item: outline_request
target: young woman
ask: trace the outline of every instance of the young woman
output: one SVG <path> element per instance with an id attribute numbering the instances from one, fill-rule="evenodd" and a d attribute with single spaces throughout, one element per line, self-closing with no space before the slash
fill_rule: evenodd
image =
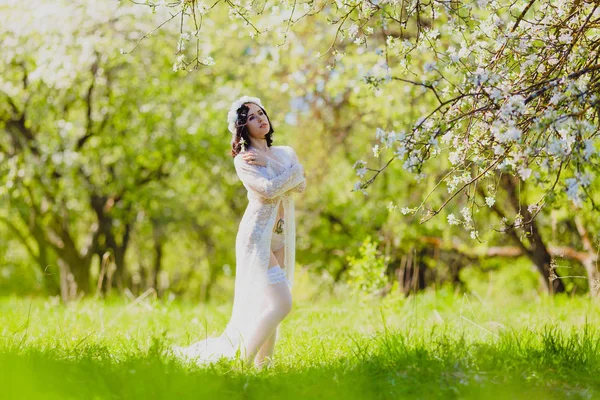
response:
<path id="1" fill-rule="evenodd" d="M 193 359 L 199 363 L 217 361 L 220 357 L 235 358 L 238 353 L 249 365 L 253 362 L 258 367 L 270 364 L 280 322 L 289 314 L 292 304 L 291 292 L 295 260 L 295 230 L 293 192 L 303 192 L 306 186 L 305 173 L 293 149 L 288 146 L 272 146 L 274 130 L 259 98 L 244 96 L 233 103 L 228 115 L 229 129 L 233 136 L 231 152 L 237 174 L 247 190 L 248 205 L 240 223 L 236 239 L 236 271 L 234 301 L 231 318 L 224 332 L 218 337 L 205 339 L 185 348 L 176 346 L 172 348 L 176 355 Z"/>

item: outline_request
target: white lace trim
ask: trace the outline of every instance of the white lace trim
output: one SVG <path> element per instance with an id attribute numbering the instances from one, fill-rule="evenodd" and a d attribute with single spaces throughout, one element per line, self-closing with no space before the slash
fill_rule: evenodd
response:
<path id="1" fill-rule="evenodd" d="M 267 276 L 268 284 L 270 285 L 280 283 L 290 283 L 287 279 L 285 271 L 281 269 L 282 268 L 278 265 L 267 270 Z"/>

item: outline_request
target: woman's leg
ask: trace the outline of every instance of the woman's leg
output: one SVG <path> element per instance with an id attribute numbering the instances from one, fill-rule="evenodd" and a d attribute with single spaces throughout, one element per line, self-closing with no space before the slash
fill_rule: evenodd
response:
<path id="1" fill-rule="evenodd" d="M 248 362 L 251 362 L 268 339 L 275 335 L 277 326 L 288 315 L 291 310 L 292 304 L 291 294 L 286 282 L 281 282 L 276 284 L 268 285 L 265 294 L 266 306 L 260 316 L 257 330 L 249 341 L 246 350 L 246 358 Z M 278 261 L 271 251 L 271 259 L 269 267 L 277 265 Z"/>
<path id="2" fill-rule="evenodd" d="M 277 337 L 277 332 L 279 325 L 275 329 L 275 330 L 263 344 L 259 351 L 256 355 L 254 359 L 254 363 L 256 367 L 262 367 L 266 365 L 271 365 L 274 349 Z"/>
<path id="3" fill-rule="evenodd" d="M 256 366 L 262 366 L 265 362 L 266 357 L 272 357 L 274 350 L 275 345 L 277 338 L 277 327 L 272 335 L 267 338 L 258 352 L 254 360 Z M 272 253 L 276 259 L 278 263 L 275 265 L 280 265 L 283 269 L 284 263 L 284 247 Z M 262 308 L 264 310 L 268 305 L 266 298 Z"/>

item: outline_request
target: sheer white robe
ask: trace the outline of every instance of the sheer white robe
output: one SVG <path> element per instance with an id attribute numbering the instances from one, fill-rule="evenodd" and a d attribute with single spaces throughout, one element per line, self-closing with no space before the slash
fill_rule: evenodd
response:
<path id="1" fill-rule="evenodd" d="M 231 318 L 224 332 L 219 336 L 197 342 L 186 348 L 173 346 L 174 354 L 193 359 L 199 363 L 213 362 L 222 357 L 232 359 L 238 356 L 245 359 L 246 346 L 256 329 L 261 310 L 261 305 L 267 284 L 267 271 L 270 258 L 270 243 L 280 204 L 283 203 L 285 240 L 284 251 L 284 265 L 280 266 L 286 273 L 290 290 L 292 289 L 295 264 L 295 224 L 293 192 L 303 192 L 306 185 L 303 166 L 299 163 L 294 150 L 288 146 L 272 146 L 266 167 L 247 164 L 239 153 L 234 159 L 234 165 L 238 176 L 247 190 L 248 205 L 239 225 L 236 241 L 236 272 L 234 292 L 234 300 Z"/>

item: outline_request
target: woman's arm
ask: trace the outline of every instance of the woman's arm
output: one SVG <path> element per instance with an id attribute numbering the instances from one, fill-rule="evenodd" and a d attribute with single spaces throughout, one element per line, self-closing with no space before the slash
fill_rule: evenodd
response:
<path id="1" fill-rule="evenodd" d="M 300 193 L 302 193 L 305 191 L 306 187 L 306 179 L 304 179 L 304 181 L 298 185 L 293 188 L 292 191 Z"/>
<path id="2" fill-rule="evenodd" d="M 305 191 L 306 187 L 306 179 L 305 180 L 304 178 L 303 182 L 296 186 L 292 189 L 294 192 L 302 193 Z M 297 157 L 295 150 L 291 147 L 290 148 L 292 159 L 292 165 L 297 165 L 295 164 L 301 165 Z M 304 171 L 303 176 L 306 178 L 306 174 Z"/>
<path id="3" fill-rule="evenodd" d="M 270 157 L 266 157 L 266 166 L 271 168 L 274 171 L 285 171 L 288 167 L 282 163 L 275 159 Z M 289 146 L 284 146 L 287 147 L 287 153 L 291 160 L 292 167 L 297 164 L 301 165 L 298 160 L 297 156 L 293 148 Z M 290 190 L 296 192 L 301 193 L 305 191 L 306 185 L 305 179 L 304 181 Z M 304 177 L 306 177 L 306 173 L 304 171 Z"/>
<path id="4" fill-rule="evenodd" d="M 289 168 L 285 164 L 274 158 L 266 156 L 266 166 L 271 168 L 272 170 L 277 171 L 284 171 Z M 298 159 L 293 148 L 289 146 L 281 146 L 288 149 L 285 152 L 287 156 L 291 159 L 292 166 L 299 163 Z"/>
<path id="5" fill-rule="evenodd" d="M 284 171 L 288 169 L 284 164 L 275 159 L 270 157 L 266 157 L 267 161 L 266 162 L 266 167 L 269 168 L 274 171 Z"/>
<path id="6" fill-rule="evenodd" d="M 283 173 L 271 179 L 268 179 L 262 176 L 255 167 L 247 163 L 239 155 L 234 158 L 234 163 L 238 176 L 246 187 L 253 190 L 263 197 L 269 199 L 277 197 L 301 184 L 304 179 L 304 170 L 301 164 L 297 163 Z"/>
<path id="7" fill-rule="evenodd" d="M 284 171 L 287 167 L 283 164 L 273 158 L 267 157 L 267 166 L 271 166 L 272 169 L 276 171 Z M 301 165 L 293 148 L 289 146 L 284 146 L 288 148 L 287 149 L 288 156 L 290 157 L 292 166 L 297 165 Z M 292 188 L 291 191 L 301 193 L 305 191 L 306 185 L 306 179 L 298 185 Z M 306 177 L 306 173 L 304 171 L 303 176 Z"/>

